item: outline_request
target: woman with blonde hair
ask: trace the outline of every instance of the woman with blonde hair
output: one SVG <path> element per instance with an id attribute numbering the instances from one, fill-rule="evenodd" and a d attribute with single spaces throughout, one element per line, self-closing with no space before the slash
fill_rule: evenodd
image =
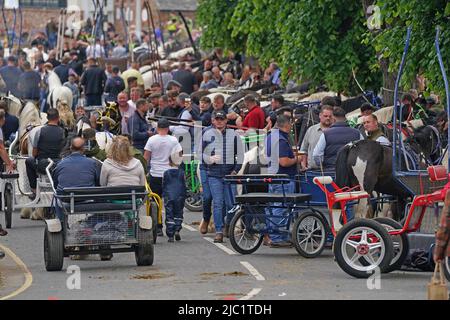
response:
<path id="1" fill-rule="evenodd" d="M 116 136 L 114 139 L 107 153 L 107 158 L 104 162 L 101 170 L 100 179 L 100 186 L 135 186 L 139 185 L 144 186 L 146 180 L 144 168 L 140 161 L 134 158 L 131 145 L 128 138 L 123 136 Z"/>

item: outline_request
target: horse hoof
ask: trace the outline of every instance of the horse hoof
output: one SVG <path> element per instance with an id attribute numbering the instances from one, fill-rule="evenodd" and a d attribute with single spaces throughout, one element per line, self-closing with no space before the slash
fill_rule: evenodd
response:
<path id="1" fill-rule="evenodd" d="M 32 212 L 31 208 L 23 208 L 21 211 L 20 218 L 23 219 L 30 219 L 30 217 L 32 213 Z"/>
<path id="2" fill-rule="evenodd" d="M 44 212 L 43 208 L 37 208 L 39 209 L 35 209 L 32 213 L 31 216 L 31 220 L 43 220 L 44 218 Z"/>

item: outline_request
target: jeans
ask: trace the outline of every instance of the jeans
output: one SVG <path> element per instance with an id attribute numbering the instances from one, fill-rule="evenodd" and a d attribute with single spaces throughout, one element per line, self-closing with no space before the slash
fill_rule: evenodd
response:
<path id="1" fill-rule="evenodd" d="M 49 163 L 47 159 L 36 159 L 32 157 L 28 158 L 27 158 L 25 162 L 27 175 L 31 189 L 35 189 L 37 188 L 37 184 L 38 174 L 39 173 L 45 174 L 45 169 Z"/>
<path id="2" fill-rule="evenodd" d="M 213 202 L 213 212 L 215 227 L 217 233 L 222 233 L 223 228 L 224 218 L 226 224 L 229 225 L 233 216 L 228 212 L 232 209 L 233 203 L 233 197 L 232 190 L 229 184 L 224 183 L 224 178 L 220 178 L 208 176 L 208 181 Z"/>
<path id="3" fill-rule="evenodd" d="M 200 173 L 202 189 L 203 189 L 202 195 L 203 205 L 203 218 L 206 222 L 210 221 L 212 213 L 211 207 L 212 203 L 212 197 L 210 188 L 208 183 L 207 170 L 205 169 L 200 169 Z"/>
<path id="4" fill-rule="evenodd" d="M 287 213 L 288 215 L 287 209 L 281 208 L 266 208 L 266 214 L 271 215 L 270 221 L 268 221 L 268 225 L 273 229 L 282 229 L 277 225 L 285 225 L 287 222 Z M 293 193 L 295 192 L 295 182 L 291 181 L 290 183 L 282 185 L 278 184 L 269 184 L 269 193 L 279 194 L 283 194 L 283 187 L 286 194 Z M 272 242 L 277 242 L 290 241 L 289 235 L 286 231 L 286 233 L 278 234 L 273 233 L 269 234 L 270 238 Z M 283 203 L 271 203 L 271 205 L 276 206 L 281 206 Z"/>
<path id="5" fill-rule="evenodd" d="M 180 169 L 169 169 L 164 173 L 163 182 L 163 195 L 166 214 L 166 233 L 168 237 L 173 237 L 175 232 L 179 232 L 182 228 L 184 203 L 186 198 L 186 191 L 184 171 Z"/>

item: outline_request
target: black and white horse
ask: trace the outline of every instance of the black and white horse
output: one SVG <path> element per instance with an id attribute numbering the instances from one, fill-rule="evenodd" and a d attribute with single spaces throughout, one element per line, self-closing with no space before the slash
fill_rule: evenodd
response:
<path id="1" fill-rule="evenodd" d="M 339 152 L 336 163 L 336 182 L 340 187 L 360 185 L 362 190 L 367 192 L 373 197 L 375 192 L 393 196 L 397 199 L 396 206 L 392 207 L 392 217 L 398 221 L 401 219 L 406 203 L 407 198 L 415 195 L 409 193 L 404 189 L 394 180 L 392 163 L 393 159 L 393 148 L 384 146 L 374 141 L 367 140 L 363 140 L 354 143 L 348 144 Z M 368 199 L 362 199 L 357 209 L 356 218 L 373 218 L 373 208 L 367 204 Z M 401 170 L 406 170 L 406 163 L 403 158 Z"/>

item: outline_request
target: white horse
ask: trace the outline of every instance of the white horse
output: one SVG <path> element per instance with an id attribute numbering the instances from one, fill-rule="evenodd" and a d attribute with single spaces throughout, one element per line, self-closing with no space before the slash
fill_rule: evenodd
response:
<path id="1" fill-rule="evenodd" d="M 72 106 L 73 100 L 73 95 L 71 90 L 67 87 L 63 86 L 58 75 L 53 71 L 46 70 L 44 78 L 49 90 L 48 89 L 49 94 L 47 99 L 48 105 L 49 103 L 50 108 L 56 108 L 58 104 L 58 101 L 64 101 L 67 105 Z"/>

